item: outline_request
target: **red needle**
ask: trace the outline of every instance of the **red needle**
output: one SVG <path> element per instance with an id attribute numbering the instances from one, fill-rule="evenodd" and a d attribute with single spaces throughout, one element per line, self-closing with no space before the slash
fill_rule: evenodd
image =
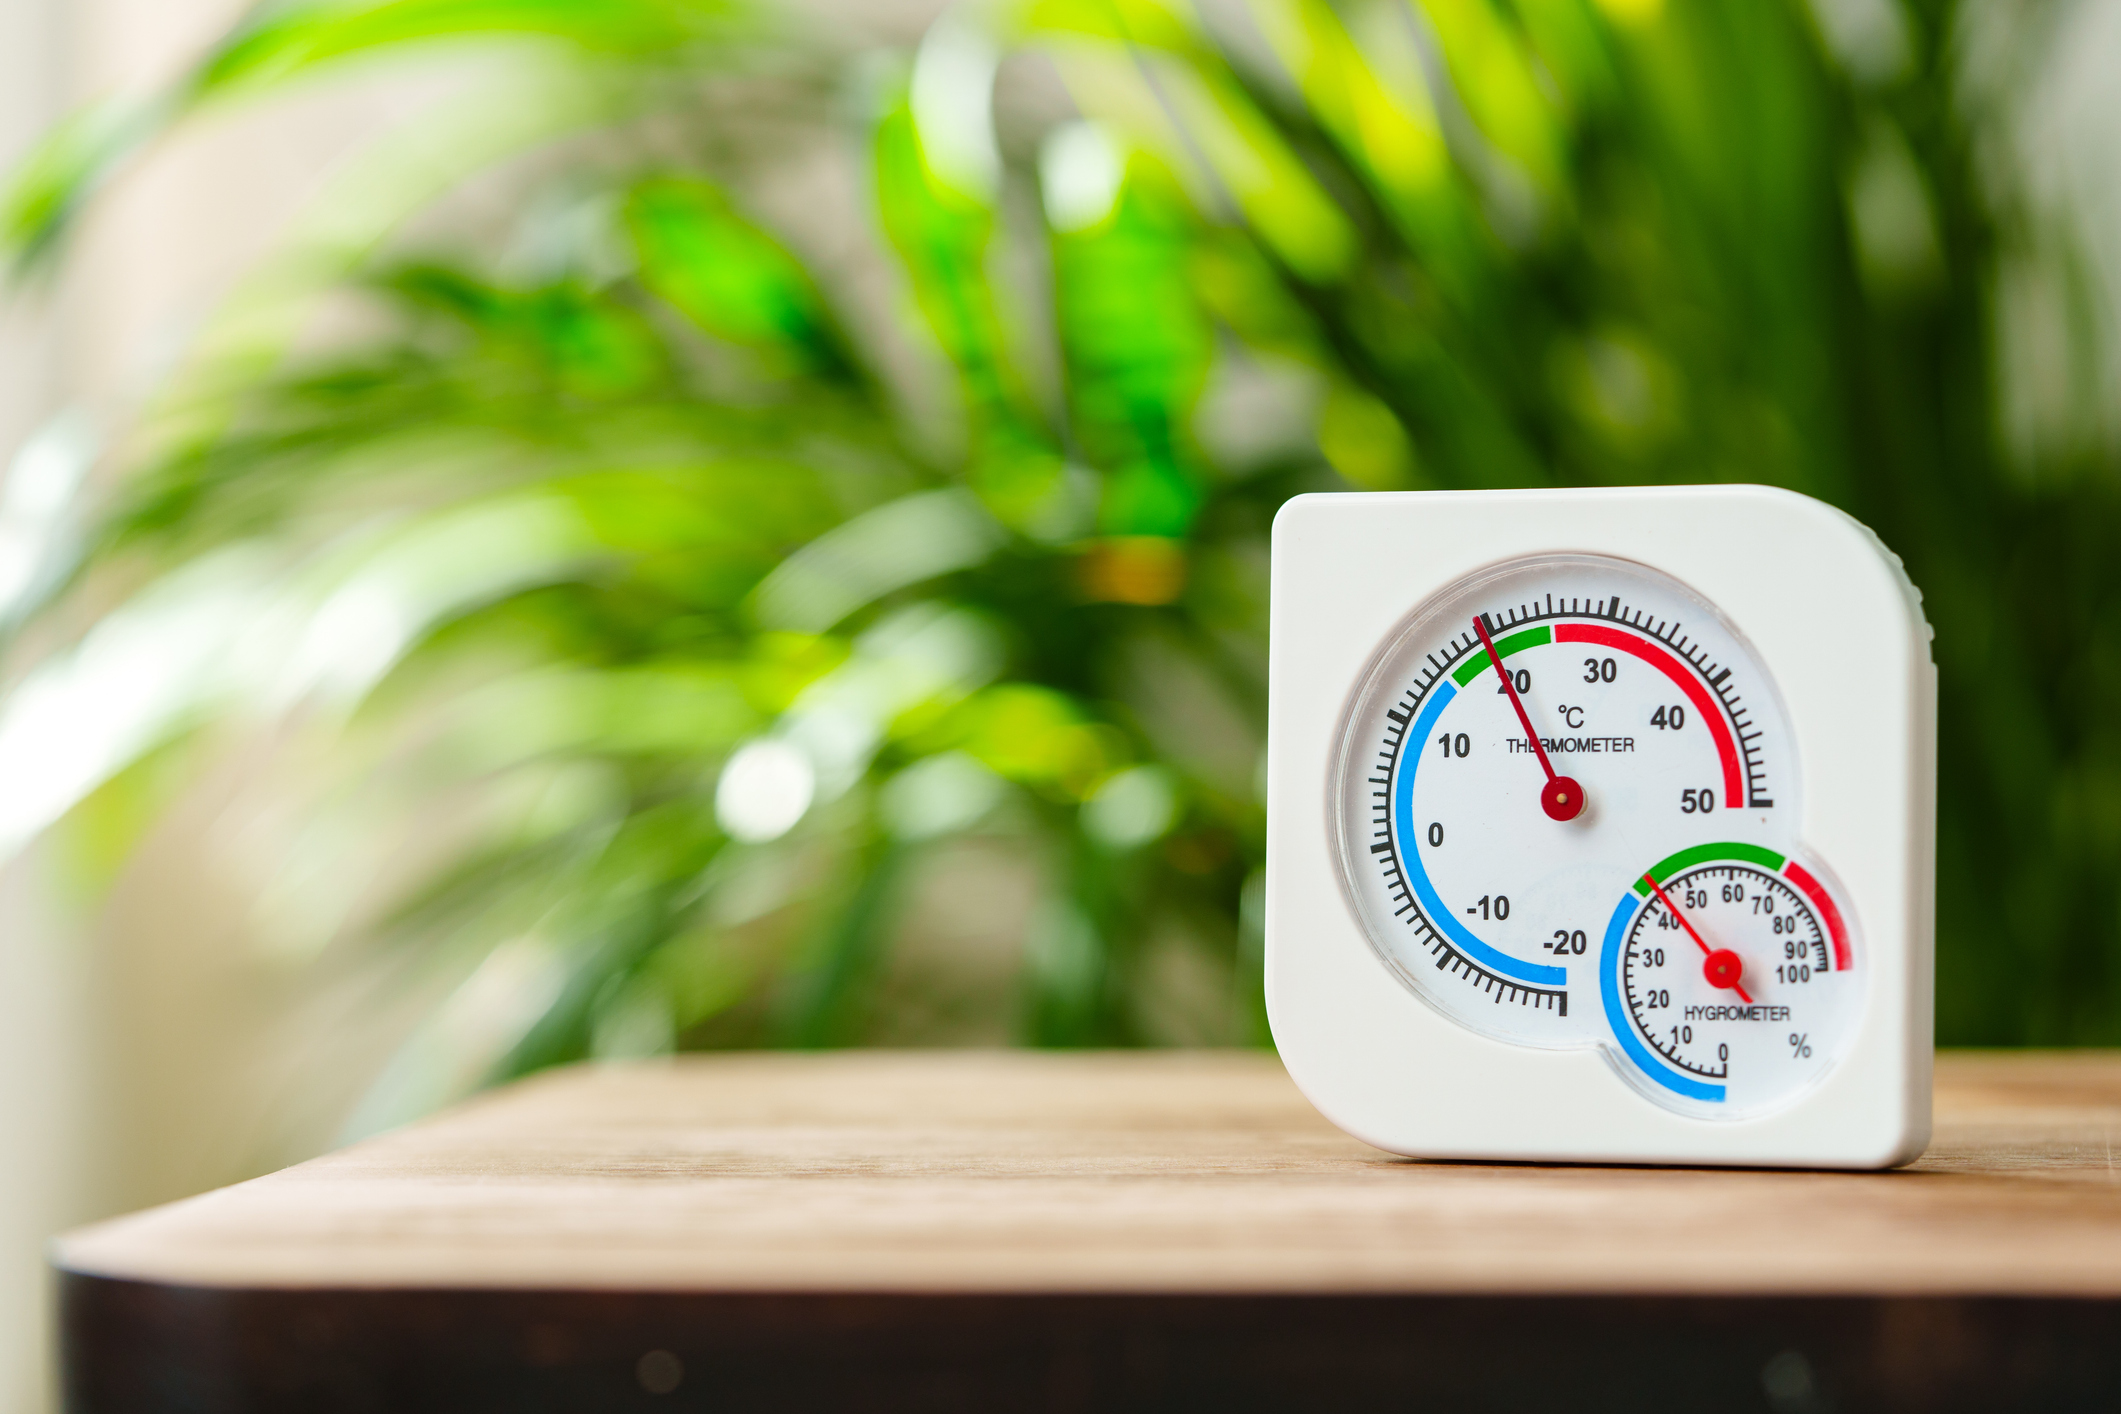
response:
<path id="1" fill-rule="evenodd" d="M 1575 818 L 1583 808 L 1584 794 L 1578 782 L 1569 777 L 1558 775 L 1551 764 L 1540 739 L 1519 696 L 1509 671 L 1505 668 L 1486 627 L 1483 616 L 1476 615 L 1473 622 L 1480 640 L 1487 652 L 1528 739 L 1547 778 L 1547 783 L 1541 793 L 1541 807 L 1553 820 L 1566 821 Z"/>
<path id="2" fill-rule="evenodd" d="M 1674 904 L 1658 882 L 1647 872 L 1642 879 L 1648 883 L 1658 899 L 1706 954 L 1704 968 L 1705 977 L 1714 987 L 1734 989 L 1747 1005 L 1752 1005 L 1752 1000 L 1741 984 L 1742 962 L 1735 953 L 1727 949 L 1712 949 Z"/>

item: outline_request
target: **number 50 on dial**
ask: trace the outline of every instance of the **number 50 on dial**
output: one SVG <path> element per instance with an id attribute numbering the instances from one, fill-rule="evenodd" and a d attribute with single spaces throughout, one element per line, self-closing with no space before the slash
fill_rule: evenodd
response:
<path id="1" fill-rule="evenodd" d="M 1914 1156 L 1928 1132 L 1933 672 L 1918 597 L 1889 553 L 1863 527 L 1816 501 L 1762 487 L 1299 497 L 1275 527 L 1268 893 L 1268 1004 L 1277 1042 L 1293 1077 L 1332 1119 L 1385 1148 L 1441 1156 L 1882 1166 Z"/>

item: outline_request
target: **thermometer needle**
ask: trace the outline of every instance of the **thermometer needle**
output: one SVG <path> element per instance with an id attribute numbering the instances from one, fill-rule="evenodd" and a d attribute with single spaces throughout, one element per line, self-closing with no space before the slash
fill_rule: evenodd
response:
<path id="1" fill-rule="evenodd" d="M 1676 919 L 1705 954 L 1704 971 L 1707 980 L 1715 987 L 1735 990 L 1743 1002 L 1750 1006 L 1752 999 L 1741 984 L 1742 960 L 1729 949 L 1712 949 L 1685 916 L 1677 908 L 1659 883 L 1647 873 L 1643 877 L 1670 914 Z"/>
<path id="2" fill-rule="evenodd" d="M 1557 774 L 1520 698 L 1510 673 L 1504 666 L 1481 615 L 1476 615 L 1473 621 L 1477 633 L 1488 654 L 1542 769 L 1548 780 L 1541 793 L 1541 805 L 1549 817 L 1557 821 L 1567 821 L 1576 817 L 1583 808 L 1584 794 L 1580 785 L 1573 778 Z"/>

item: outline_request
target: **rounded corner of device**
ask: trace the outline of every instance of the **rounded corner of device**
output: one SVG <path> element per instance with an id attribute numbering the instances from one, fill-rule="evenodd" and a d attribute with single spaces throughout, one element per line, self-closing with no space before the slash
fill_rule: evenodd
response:
<path id="1" fill-rule="evenodd" d="M 1321 1085 L 1315 1075 L 1308 1081 L 1299 1075 L 1295 1067 L 1289 1067 L 1292 1083 L 1319 1114 L 1338 1130 L 1361 1143 L 1387 1154 L 1408 1158 L 1420 1156 L 1403 1138 L 1389 1132 L 1389 1127 L 1377 1124 L 1373 1106 L 1366 1105 L 1360 1097 L 1351 1095 L 1331 1081 Z"/>
<path id="2" fill-rule="evenodd" d="M 1742 498 L 1766 505 L 1772 505 L 1814 521 L 1823 528 L 1860 527 L 1862 523 L 1835 505 L 1809 493 L 1764 483 L 1745 482 L 1724 484 L 1702 488 L 1722 495 Z"/>
<path id="3" fill-rule="evenodd" d="M 1900 1168 L 1918 1161 L 1925 1154 L 1933 1139 L 1933 1125 L 1926 1114 L 1919 1122 L 1911 1122 L 1888 1148 L 1878 1167 L 1882 1169 Z"/>
<path id="4" fill-rule="evenodd" d="M 1867 548 L 1887 559 L 1898 562 L 1871 529 L 1855 516 L 1830 502 L 1807 493 L 1788 488 L 1758 483 L 1743 483 L 1714 488 L 1722 493 L 1752 501 L 1764 508 L 1770 506 L 1809 523 L 1818 530 L 1832 536 L 1853 535 L 1867 542 Z"/>
<path id="5" fill-rule="evenodd" d="M 1277 1018 L 1277 1006 L 1270 987 L 1267 1006 L 1270 1036 L 1285 1073 L 1306 1102 L 1334 1127 L 1365 1144 L 1388 1153 L 1408 1156 L 1411 1152 L 1372 1123 L 1371 1109 L 1333 1062 L 1341 1048 L 1338 1038 L 1317 1038 L 1311 1031 Z"/>
<path id="6" fill-rule="evenodd" d="M 1300 523 L 1348 497 L 1348 493 L 1316 492 L 1304 492 L 1290 497 L 1282 503 L 1273 516 L 1270 527 L 1270 536 L 1277 540 Z"/>
<path id="7" fill-rule="evenodd" d="M 1310 1031 L 1298 1018 L 1288 992 L 1292 984 L 1281 975 L 1289 963 L 1286 955 L 1290 944 L 1277 939 L 1275 930 L 1269 927 L 1264 941 L 1262 990 L 1264 1010 L 1271 1043 L 1294 1079 L 1297 1066 L 1291 1063 L 1291 1056 L 1308 1058 L 1311 1046 Z"/>
<path id="8" fill-rule="evenodd" d="M 1915 623 L 1926 629 L 1926 620 L 1920 611 L 1921 593 L 1909 577 L 1903 560 L 1868 523 L 1843 508 L 1809 494 L 1781 487 L 1750 484 L 1740 489 L 1759 500 L 1780 505 L 1808 521 L 1825 535 L 1839 540 L 1886 574 L 1899 589 Z"/>
<path id="9" fill-rule="evenodd" d="M 1920 1159 L 1931 1145 L 1934 1135 L 1933 1072 L 1932 1054 L 1926 1041 L 1920 1045 L 1919 1058 L 1909 1057 L 1910 1073 L 1906 1076 L 1898 1111 L 1880 1143 L 1878 1169 L 1901 1168 Z"/>
<path id="10" fill-rule="evenodd" d="M 1911 1108 L 1894 1119 L 1880 1125 L 1876 1133 L 1846 1159 L 1847 1166 L 1859 1170 L 1883 1172 L 1903 1167 L 1920 1159 L 1929 1147 L 1933 1136 L 1932 1118 L 1928 1110 Z"/>

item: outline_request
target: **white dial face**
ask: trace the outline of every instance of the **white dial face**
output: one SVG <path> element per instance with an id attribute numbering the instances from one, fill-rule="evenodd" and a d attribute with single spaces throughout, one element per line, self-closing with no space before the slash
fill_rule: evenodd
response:
<path id="1" fill-rule="evenodd" d="M 1669 577 L 1632 562 L 1589 556 L 1549 556 L 1503 564 L 1449 587 L 1405 619 L 1372 664 L 1342 723 L 1333 807 L 1344 883 L 1373 948 L 1416 993 L 1464 1026 L 1517 1045 L 1604 1047 L 1623 1077 L 1651 1100 L 1689 1114 L 1727 1118 L 1777 1107 L 1817 1080 L 1834 1061 L 1856 1016 L 1861 977 L 1847 910 L 1793 837 L 1799 784 L 1790 731 L 1765 668 L 1711 605 Z"/>
<path id="2" fill-rule="evenodd" d="M 1857 981 L 1843 924 L 1830 897 L 1809 870 L 1769 851 L 1729 845 L 1698 862 L 1672 865 L 1652 884 L 1637 882 L 1638 908 L 1623 904 L 1615 924 L 1622 936 L 1611 965 L 1626 1015 L 1625 1045 L 1649 1048 L 1639 1064 L 1663 1070 L 1663 1087 L 1709 1113 L 1747 1113 L 1772 1106 L 1821 1067 L 1821 1056 L 1852 1022 Z M 1727 948 L 1736 962 L 1717 954 Z"/>

